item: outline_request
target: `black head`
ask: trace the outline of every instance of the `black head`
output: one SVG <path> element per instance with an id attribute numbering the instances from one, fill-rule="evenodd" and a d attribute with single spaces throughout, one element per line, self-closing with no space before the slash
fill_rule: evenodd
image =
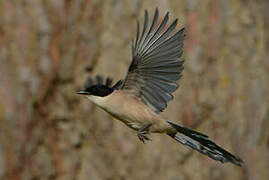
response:
<path id="1" fill-rule="evenodd" d="M 94 85 L 78 92 L 77 93 L 77 94 L 88 95 L 98 96 L 103 97 L 108 95 L 112 93 L 113 92 L 113 88 L 108 87 L 108 86 L 97 84 L 98 85 Z"/>
<path id="2" fill-rule="evenodd" d="M 108 95 L 112 93 L 114 90 L 116 86 L 117 85 L 112 86 L 112 80 L 111 78 L 107 78 L 105 83 L 103 85 L 103 78 L 101 76 L 97 75 L 94 81 L 91 77 L 89 77 L 84 86 L 84 89 L 77 92 L 77 94 L 86 95 L 90 95 L 103 97 Z"/>

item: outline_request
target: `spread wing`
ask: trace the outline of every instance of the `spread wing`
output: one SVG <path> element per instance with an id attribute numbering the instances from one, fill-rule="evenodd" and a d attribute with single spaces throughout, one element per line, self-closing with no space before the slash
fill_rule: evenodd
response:
<path id="1" fill-rule="evenodd" d="M 167 13 L 159 26 L 158 23 L 158 15 L 159 17 L 158 9 L 156 9 L 151 26 L 148 29 L 148 12 L 145 10 L 145 16 L 144 25 L 140 36 L 140 31 L 139 22 L 137 22 L 137 33 L 135 43 L 132 43 L 132 61 L 129 67 L 127 75 L 120 88 L 124 90 L 138 98 L 155 112 L 158 113 L 164 110 L 167 106 L 167 102 L 173 99 L 172 93 L 178 88 L 177 80 L 180 79 L 183 68 L 183 60 L 179 60 L 183 52 L 184 28 L 171 35 L 177 24 L 177 19 L 173 21 L 171 25 L 166 29 L 166 25 L 169 18 Z"/>

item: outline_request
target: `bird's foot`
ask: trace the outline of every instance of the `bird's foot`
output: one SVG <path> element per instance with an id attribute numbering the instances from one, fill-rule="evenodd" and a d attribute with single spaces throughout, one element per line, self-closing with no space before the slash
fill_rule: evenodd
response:
<path id="1" fill-rule="evenodd" d="M 153 124 L 148 124 L 144 126 L 140 129 L 139 130 L 137 135 L 140 141 L 141 140 L 144 144 L 146 140 L 150 141 L 152 140 L 145 135 L 149 134 L 149 127 Z"/>

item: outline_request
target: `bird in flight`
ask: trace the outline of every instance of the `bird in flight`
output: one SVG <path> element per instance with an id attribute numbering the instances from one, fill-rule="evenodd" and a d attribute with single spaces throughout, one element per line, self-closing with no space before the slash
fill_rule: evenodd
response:
<path id="1" fill-rule="evenodd" d="M 181 57 L 183 53 L 184 28 L 174 32 L 177 24 L 177 18 L 167 27 L 167 23 L 169 18 L 169 13 L 166 13 L 160 24 L 158 23 L 159 15 L 158 9 L 156 8 L 152 22 L 149 25 L 149 17 L 146 9 L 143 26 L 140 32 L 139 20 L 137 23 L 137 30 L 135 42 L 132 42 L 132 60 L 125 78 L 112 85 L 112 79 L 107 78 L 104 84 L 102 76 L 96 76 L 96 79 L 89 78 L 85 85 L 84 89 L 77 92 L 77 94 L 85 95 L 88 99 L 108 113 L 114 118 L 119 120 L 131 128 L 137 131 L 137 136 L 143 143 L 148 140 L 152 140 L 147 135 L 151 133 L 162 133 L 171 137 L 180 143 L 186 145 L 199 152 L 217 161 L 223 162 L 230 162 L 236 165 L 240 166 L 244 163 L 239 157 L 235 156 L 214 143 L 208 136 L 199 132 L 190 129 L 174 122 L 165 119 L 159 114 L 167 107 L 167 103 L 173 99 L 172 93 L 178 88 L 177 80 L 182 77 L 183 65 L 183 61 Z"/>

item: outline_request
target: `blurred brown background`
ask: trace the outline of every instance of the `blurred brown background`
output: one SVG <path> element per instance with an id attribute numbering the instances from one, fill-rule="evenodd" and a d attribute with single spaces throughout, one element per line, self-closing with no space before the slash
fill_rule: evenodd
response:
<path id="1" fill-rule="evenodd" d="M 0 179 L 23 180 L 51 179 L 62 180 L 104 180 L 134 180 L 147 179 L 188 180 L 192 179 L 205 180 L 237 180 L 241 179 L 258 180 L 269 179 L 269 67 L 269 2 L 265 0 L 207 0 L 199 1 L 193 0 L 149 1 L 135 0 L 131 1 L 117 0 L 106 1 L 95 0 L 0 0 Z M 155 7 L 159 7 L 161 17 L 169 10 L 171 19 L 179 18 L 178 29 L 186 26 L 185 54 L 184 52 L 185 66 L 184 75 L 180 82 L 181 87 L 175 94 L 175 101 L 171 102 L 163 114 L 166 118 L 196 129 L 208 135 L 221 146 L 238 155 L 246 162 L 242 168 L 229 164 L 218 163 L 182 145 L 163 135 L 151 135 L 152 141 L 144 144 L 138 140 L 136 133 L 118 121 L 112 121 L 109 115 L 97 108 L 84 97 L 75 94 L 89 75 L 101 74 L 105 76 L 112 76 L 116 80 L 125 76 L 130 59 L 130 42 L 135 37 L 136 19 L 142 20 L 147 7 L 152 18 Z"/>

